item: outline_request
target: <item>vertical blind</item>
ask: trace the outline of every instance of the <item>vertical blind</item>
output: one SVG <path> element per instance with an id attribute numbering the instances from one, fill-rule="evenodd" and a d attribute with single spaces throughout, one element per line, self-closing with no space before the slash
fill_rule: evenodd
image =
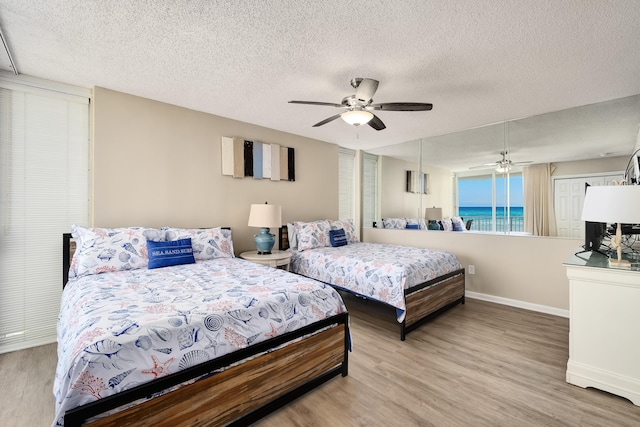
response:
<path id="1" fill-rule="evenodd" d="M 339 150 L 339 219 L 354 219 L 355 213 L 355 151 L 340 147 Z"/>
<path id="2" fill-rule="evenodd" d="M 86 96 L 60 91 L 60 84 L 51 90 L 34 85 L 32 80 L 26 85 L 0 77 L 0 311 L 0 353 L 17 350 L 56 341 L 56 324 L 62 288 L 62 233 L 69 232 L 72 224 L 89 224 L 89 92 L 85 90 Z"/>
<path id="3" fill-rule="evenodd" d="M 362 188 L 363 186 L 362 203 L 363 225 L 365 227 L 372 227 L 377 217 L 377 199 L 378 177 L 378 156 L 367 153 L 363 153 L 363 167 Z"/>

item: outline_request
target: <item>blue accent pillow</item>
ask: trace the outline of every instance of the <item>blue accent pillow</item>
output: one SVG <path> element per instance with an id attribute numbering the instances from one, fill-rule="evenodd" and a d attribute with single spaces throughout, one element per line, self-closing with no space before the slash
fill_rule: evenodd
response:
<path id="1" fill-rule="evenodd" d="M 174 265 L 195 263 L 195 259 L 193 253 L 191 238 L 187 238 L 177 240 L 156 242 L 147 240 L 148 258 L 149 256 L 148 268 L 151 269 Z"/>
<path id="2" fill-rule="evenodd" d="M 329 231 L 330 235 L 330 242 L 332 247 L 335 247 L 347 245 L 348 241 L 347 240 L 345 231 L 341 228 L 342 229 L 332 230 Z"/>
<path id="3" fill-rule="evenodd" d="M 453 222 L 452 227 L 453 225 L 453 231 L 465 231 L 465 229 L 462 223 L 455 221 L 457 222 Z"/>
<path id="4" fill-rule="evenodd" d="M 418 230 L 420 229 L 420 225 L 418 224 L 407 224 L 406 227 L 406 229 L 413 229 Z"/>

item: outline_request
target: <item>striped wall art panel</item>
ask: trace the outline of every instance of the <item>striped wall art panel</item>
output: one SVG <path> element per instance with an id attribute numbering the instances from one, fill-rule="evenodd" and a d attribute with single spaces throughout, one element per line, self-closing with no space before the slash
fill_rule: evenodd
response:
<path id="1" fill-rule="evenodd" d="M 255 179 L 267 179 L 275 181 L 295 181 L 295 152 L 293 148 L 256 141 L 251 141 L 238 137 L 221 137 L 222 175 L 232 176 L 238 178 L 251 177 Z"/>

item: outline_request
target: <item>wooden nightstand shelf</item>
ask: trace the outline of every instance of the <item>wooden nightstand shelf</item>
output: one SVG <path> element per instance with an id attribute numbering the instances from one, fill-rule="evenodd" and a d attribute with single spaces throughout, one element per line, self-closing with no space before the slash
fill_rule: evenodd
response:
<path id="1" fill-rule="evenodd" d="M 249 251 L 241 253 L 240 256 L 243 259 L 251 261 L 260 264 L 268 266 L 275 268 L 279 267 L 283 267 L 287 271 L 289 271 L 289 266 L 290 260 L 292 253 L 285 251 L 274 250 L 271 254 L 262 255 L 255 251 Z"/>

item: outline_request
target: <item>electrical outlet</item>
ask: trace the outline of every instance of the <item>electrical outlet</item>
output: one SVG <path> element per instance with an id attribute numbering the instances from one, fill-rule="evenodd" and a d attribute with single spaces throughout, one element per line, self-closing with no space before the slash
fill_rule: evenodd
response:
<path id="1" fill-rule="evenodd" d="M 475 274 L 475 266 L 473 265 L 469 265 L 468 268 L 468 273 L 472 275 Z"/>

